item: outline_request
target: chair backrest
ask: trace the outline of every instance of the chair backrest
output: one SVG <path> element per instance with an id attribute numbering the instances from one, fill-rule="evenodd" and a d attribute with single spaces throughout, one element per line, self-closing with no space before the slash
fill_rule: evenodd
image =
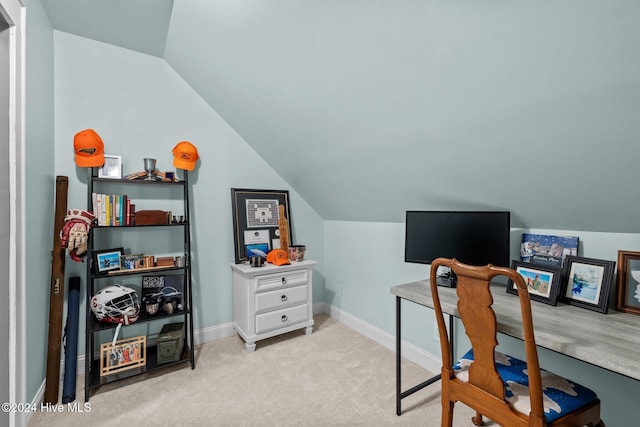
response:
<path id="1" fill-rule="evenodd" d="M 492 307 L 493 301 L 490 285 L 491 280 L 497 276 L 506 276 L 517 286 L 522 317 L 523 333 L 529 382 L 529 389 L 532 415 L 544 418 L 541 378 L 533 330 L 533 325 L 529 295 L 525 282 L 521 275 L 511 269 L 489 265 L 483 266 L 470 266 L 453 259 L 438 258 L 431 264 L 430 283 L 439 333 L 443 363 L 442 374 L 442 381 L 454 379 L 453 360 L 449 343 L 436 280 L 438 267 L 449 267 L 457 277 L 457 315 L 461 320 L 473 348 L 474 360 L 469 369 L 469 383 L 498 399 L 505 401 L 505 392 L 504 385 L 495 367 L 495 348 L 498 344 L 496 315 Z"/>

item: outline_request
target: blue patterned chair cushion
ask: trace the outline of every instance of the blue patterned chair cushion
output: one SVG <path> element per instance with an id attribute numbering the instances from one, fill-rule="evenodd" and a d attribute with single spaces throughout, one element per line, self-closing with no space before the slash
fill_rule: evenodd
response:
<path id="1" fill-rule="evenodd" d="M 547 371 L 541 369 L 541 375 L 543 391 L 543 402 L 545 415 L 548 423 L 552 422 L 560 417 L 596 400 L 597 396 L 592 390 Z M 495 351 L 496 368 L 504 384 L 506 399 L 511 407 L 517 411 L 526 415 L 530 414 L 530 402 L 528 392 L 528 379 L 526 362 Z M 474 359 L 473 350 L 469 350 L 453 367 L 457 379 L 464 382 L 468 382 L 468 370 Z"/>

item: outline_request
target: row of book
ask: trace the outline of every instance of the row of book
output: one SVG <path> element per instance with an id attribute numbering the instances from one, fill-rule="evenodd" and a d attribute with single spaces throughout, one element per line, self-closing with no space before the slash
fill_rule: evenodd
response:
<path id="1" fill-rule="evenodd" d="M 97 193 L 93 192 L 92 196 L 93 212 L 96 216 L 98 221 L 98 226 L 126 226 L 135 224 L 135 206 L 128 197 L 127 195 L 114 195 Z"/>

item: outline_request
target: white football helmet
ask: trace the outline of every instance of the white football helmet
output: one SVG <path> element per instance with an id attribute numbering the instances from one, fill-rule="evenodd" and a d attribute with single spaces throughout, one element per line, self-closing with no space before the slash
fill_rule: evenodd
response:
<path id="1" fill-rule="evenodd" d="M 136 321 L 139 316 L 140 306 L 137 294 L 133 289 L 117 284 L 104 288 L 96 293 L 91 300 L 91 308 L 96 317 L 100 321 L 114 323 L 119 323 L 127 325 Z"/>

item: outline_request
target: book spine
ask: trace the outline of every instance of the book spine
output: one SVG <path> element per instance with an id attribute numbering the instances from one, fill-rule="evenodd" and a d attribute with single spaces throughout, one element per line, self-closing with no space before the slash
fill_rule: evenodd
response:
<path id="1" fill-rule="evenodd" d="M 102 220 L 102 225 L 105 226 L 107 225 L 106 218 L 106 196 L 105 194 L 101 194 L 101 213 L 100 213 Z"/>
<path id="2" fill-rule="evenodd" d="M 102 201 L 101 194 L 97 193 L 95 197 L 94 208 L 94 213 L 96 216 L 98 220 L 98 224 L 99 226 L 103 225 L 102 217 L 101 212 L 102 214 Z"/>
<path id="3" fill-rule="evenodd" d="M 130 203 L 130 225 L 135 225 L 135 217 L 136 209 L 135 205 L 136 204 Z"/>
<path id="4" fill-rule="evenodd" d="M 122 220 L 122 225 L 126 226 L 129 225 L 128 211 L 128 207 L 129 201 L 128 197 L 126 194 L 122 196 L 121 216 Z"/>
<path id="5" fill-rule="evenodd" d="M 105 195 L 106 206 L 105 207 L 105 214 L 106 216 L 105 221 L 105 225 L 110 226 L 111 224 L 111 196 L 109 195 Z"/>
<path id="6" fill-rule="evenodd" d="M 115 206 L 115 213 L 116 211 L 115 218 L 115 225 L 120 227 L 121 223 L 121 196 L 115 195 L 114 197 L 116 201 Z"/>
<path id="7" fill-rule="evenodd" d="M 97 193 L 93 192 L 92 195 L 91 212 L 95 215 L 96 215 L 97 209 Z"/>

